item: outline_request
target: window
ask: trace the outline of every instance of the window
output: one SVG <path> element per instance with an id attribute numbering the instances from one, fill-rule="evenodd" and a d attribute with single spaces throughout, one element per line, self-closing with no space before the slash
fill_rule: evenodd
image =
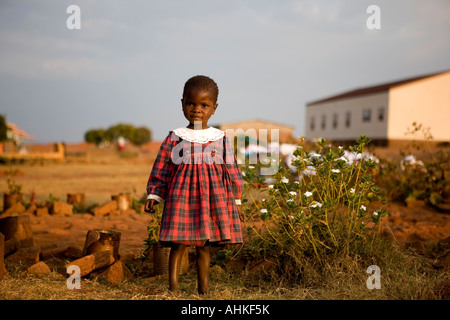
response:
<path id="1" fill-rule="evenodd" d="M 378 119 L 380 122 L 384 121 L 385 117 L 385 111 L 384 107 L 380 107 L 378 111 Z"/>
<path id="2" fill-rule="evenodd" d="M 311 131 L 314 131 L 315 127 L 315 117 L 311 117 L 310 128 Z"/>
<path id="3" fill-rule="evenodd" d="M 346 112 L 345 124 L 348 129 L 351 125 L 351 112 Z"/>
<path id="4" fill-rule="evenodd" d="M 370 122 L 371 120 L 371 109 L 365 109 L 363 110 L 363 114 L 362 118 L 363 122 Z"/>
<path id="5" fill-rule="evenodd" d="M 326 115 L 322 115 L 321 124 L 321 129 L 324 130 L 325 130 L 326 126 Z"/>
<path id="6" fill-rule="evenodd" d="M 338 115 L 336 112 L 333 116 L 333 129 L 337 129 L 338 123 Z"/>

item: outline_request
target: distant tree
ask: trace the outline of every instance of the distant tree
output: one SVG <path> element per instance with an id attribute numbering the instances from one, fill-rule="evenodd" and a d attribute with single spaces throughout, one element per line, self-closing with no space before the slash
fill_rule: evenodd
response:
<path id="1" fill-rule="evenodd" d="M 131 141 L 133 138 L 135 129 L 133 125 L 119 123 L 119 124 L 109 127 L 105 132 L 105 137 L 107 140 L 112 142 L 115 141 L 121 136 Z"/>
<path id="2" fill-rule="evenodd" d="M 8 129 L 6 120 L 4 116 L 0 114 L 0 142 L 3 141 L 7 140 L 7 131 Z"/>
<path id="3" fill-rule="evenodd" d="M 151 141 L 151 130 L 145 127 L 139 127 L 137 128 L 130 124 L 119 123 L 119 124 L 114 125 L 105 130 L 103 129 L 92 129 L 85 133 L 85 141 L 87 142 L 94 143 L 98 145 L 102 142 L 107 141 L 112 142 L 117 141 L 118 137 L 123 137 L 132 143 L 139 146 L 147 142 Z"/>
<path id="4" fill-rule="evenodd" d="M 93 143 L 97 145 L 105 141 L 105 130 L 103 129 L 91 129 L 85 133 L 85 141 L 89 143 Z"/>
<path id="5" fill-rule="evenodd" d="M 132 143 L 138 146 L 151 141 L 151 130 L 146 127 L 139 127 L 135 129 L 133 140 L 130 140 Z"/>

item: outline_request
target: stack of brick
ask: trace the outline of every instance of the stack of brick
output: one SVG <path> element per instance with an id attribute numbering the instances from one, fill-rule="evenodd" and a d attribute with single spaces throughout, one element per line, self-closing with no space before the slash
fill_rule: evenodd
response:
<path id="1" fill-rule="evenodd" d="M 73 205 L 59 201 L 55 201 L 48 206 L 44 205 L 38 206 L 36 204 L 32 204 L 26 209 L 22 203 L 16 203 L 3 212 L 0 216 L 2 218 L 13 216 L 23 215 L 21 214 L 35 215 L 39 217 L 46 216 L 50 214 L 57 216 L 71 216 L 73 213 Z"/>
<path id="2" fill-rule="evenodd" d="M 0 231 L 2 235 L 0 241 L 0 254 L 1 258 L 0 269 L 0 273 L 3 277 L 6 272 L 4 262 L 5 257 L 8 262 L 14 263 L 18 263 L 21 265 L 30 266 L 39 262 L 41 251 L 41 246 L 34 246 L 33 234 L 32 233 L 29 215 L 20 215 L 18 216 L 13 216 L 5 217 L 0 219 Z"/>
<path id="3" fill-rule="evenodd" d="M 123 198 L 116 198 L 116 196 L 112 196 L 112 200 L 103 204 L 103 205 L 97 207 L 92 210 L 92 213 L 96 216 L 103 216 L 108 215 L 112 216 L 121 215 L 127 215 L 132 214 L 137 212 L 133 209 L 129 209 L 129 205 L 125 205 L 124 202 Z"/>
<path id="4" fill-rule="evenodd" d="M 66 203 L 58 201 L 54 201 L 52 205 L 51 210 L 52 215 L 59 216 L 71 216 L 73 213 L 73 205 Z"/>
<path id="5" fill-rule="evenodd" d="M 79 275 L 80 277 L 91 276 L 95 278 L 100 278 L 110 282 L 117 283 L 132 279 L 133 275 L 121 260 L 118 254 L 118 247 L 111 246 L 110 239 L 102 242 L 101 236 L 97 237 L 91 236 L 101 234 L 95 231 L 97 230 L 90 230 L 87 235 L 85 244 L 85 248 L 90 248 L 93 250 L 83 250 L 84 255 L 66 265 L 66 270 L 72 266 L 78 267 L 80 271 Z"/>

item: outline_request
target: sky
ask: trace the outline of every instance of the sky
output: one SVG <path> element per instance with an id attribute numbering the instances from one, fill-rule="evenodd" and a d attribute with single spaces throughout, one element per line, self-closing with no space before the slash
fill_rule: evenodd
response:
<path id="1" fill-rule="evenodd" d="M 172 0 L 168 1 L 138 0 L 38 0 L 0 0 L 0 113 L 36 138 L 34 142 L 45 143 L 61 141 L 68 143 L 83 142 L 85 131 L 125 123 L 150 128 L 156 141 L 164 139 L 169 130 L 188 125 L 182 113 L 180 101 L 184 84 L 190 77 L 200 74 L 213 78 L 219 86 L 219 106 L 209 123 L 215 124 L 256 119 L 271 121 L 294 127 L 294 136 L 305 135 L 305 105 L 309 102 L 358 88 L 450 69 L 450 1 L 446 0 L 327 0 L 227 0 Z M 80 7 L 80 29 L 69 29 L 66 21 L 73 22 L 73 12 L 66 13 L 70 4 Z M 379 21 L 380 29 L 368 29 L 367 20 L 376 17 L 366 9 L 371 5 L 377 5 L 380 10 Z"/>

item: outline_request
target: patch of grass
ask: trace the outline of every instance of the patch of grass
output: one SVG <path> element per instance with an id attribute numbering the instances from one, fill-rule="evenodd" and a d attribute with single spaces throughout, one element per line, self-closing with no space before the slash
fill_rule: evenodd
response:
<path id="1" fill-rule="evenodd" d="M 254 272 L 247 267 L 240 272 L 233 272 L 227 269 L 227 261 L 223 261 L 223 266 L 213 263 L 210 275 L 210 294 L 203 296 L 197 295 L 197 275 L 194 267 L 186 274 L 180 276 L 180 294 L 174 295 L 168 291 L 168 281 L 166 276 L 149 277 L 149 272 L 131 263 L 130 268 L 134 274 L 134 279 L 120 284 L 114 284 L 94 279 L 82 279 L 81 289 L 67 289 L 66 278 L 56 272 L 41 276 L 22 276 L 19 269 L 9 270 L 9 276 L 0 282 L 0 299 L 7 300 L 171 300 L 294 300 L 431 300 L 449 299 L 445 294 L 445 285 L 450 277 L 450 271 L 434 269 L 427 258 L 406 250 L 389 239 L 378 238 L 372 248 L 360 249 L 360 254 L 352 257 L 343 255 L 334 256 L 329 254 L 319 265 L 315 259 L 304 260 L 301 264 L 281 254 L 275 267 L 264 271 Z M 366 282 L 370 275 L 366 271 L 369 265 L 378 265 L 381 271 L 381 289 L 367 289 Z"/>

